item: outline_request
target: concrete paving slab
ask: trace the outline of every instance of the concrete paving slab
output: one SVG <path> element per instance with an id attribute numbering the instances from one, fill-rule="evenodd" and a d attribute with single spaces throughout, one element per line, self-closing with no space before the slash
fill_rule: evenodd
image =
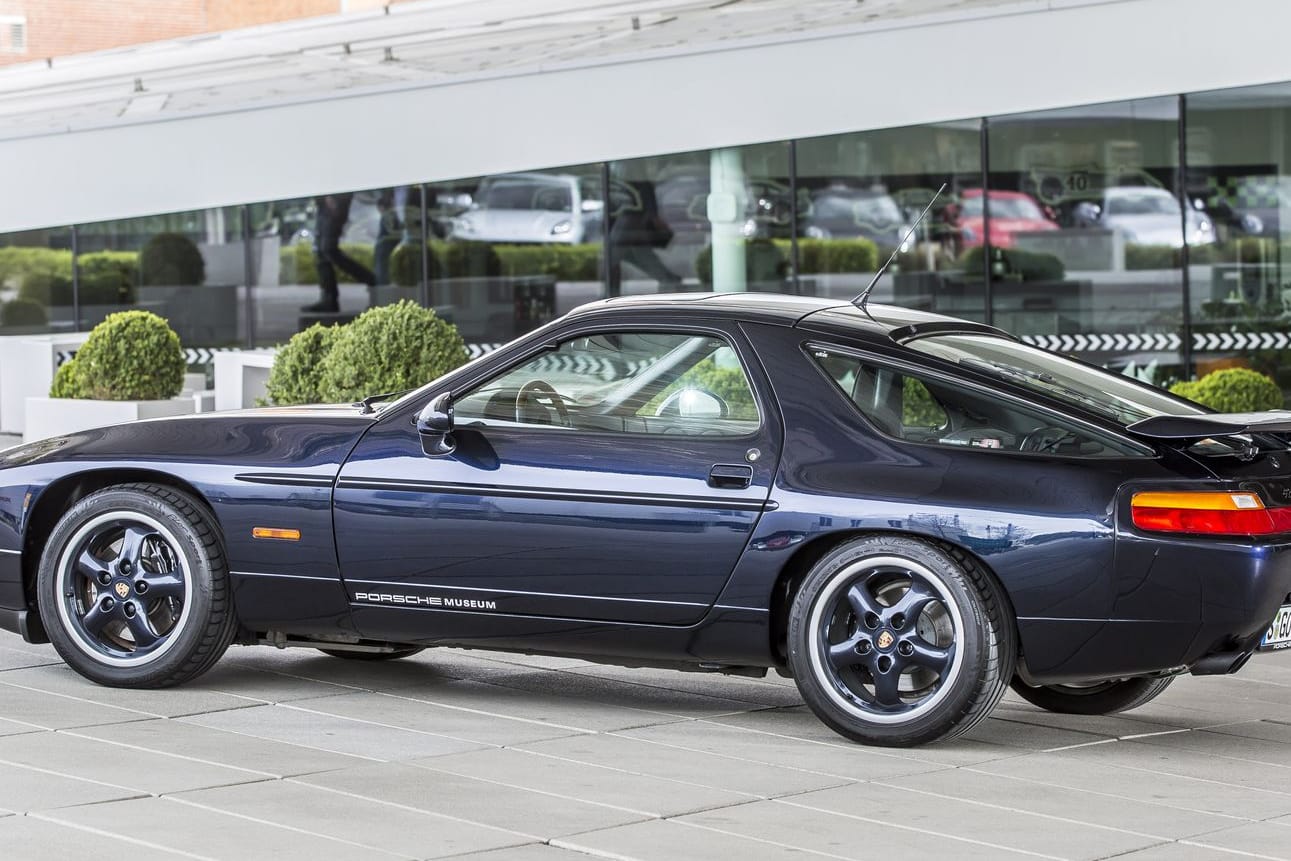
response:
<path id="1" fill-rule="evenodd" d="M 68 731 L 76 735 L 126 747 L 194 758 L 200 760 L 254 770 L 276 778 L 337 769 L 365 763 L 369 760 L 346 754 L 315 749 L 295 744 L 237 734 L 176 720 L 150 720 L 84 728 Z"/>
<path id="2" fill-rule="evenodd" d="M 743 834 L 703 826 L 683 820 L 655 820 L 575 835 L 554 841 L 555 845 L 577 851 L 585 857 L 589 854 L 607 858 L 658 859 L 662 861 L 706 861 L 710 859 L 755 858 L 760 861 L 801 860 L 805 856 L 803 851 L 788 845 Z M 832 853 L 813 853 L 814 857 L 850 859 L 860 856 Z"/>
<path id="3" fill-rule="evenodd" d="M 245 707 L 254 703 L 248 699 L 202 689 L 200 686 L 183 686 L 156 690 L 114 688 L 93 684 L 64 665 L 13 670 L 0 674 L 0 685 L 19 687 L 63 696 L 90 703 L 128 709 L 144 717 L 172 717 Z"/>
<path id="4" fill-rule="evenodd" d="M 338 839 L 399 855 L 420 858 L 438 858 L 526 843 L 528 838 L 508 831 L 468 823 L 403 806 L 356 798 L 291 781 L 269 781 L 252 786 L 210 789 L 180 794 L 176 798 L 202 807 L 298 829 L 302 832 Z"/>
<path id="5" fill-rule="evenodd" d="M 1291 813 L 1291 795 L 1264 789 L 1222 785 L 1213 780 L 1125 766 L 1116 758 L 1097 760 L 1072 756 L 1069 751 L 1058 754 L 1038 754 L 974 766 L 971 771 L 1002 775 L 1027 781 L 1037 793 L 1045 792 L 1047 786 L 1059 786 L 1134 800 L 1165 803 L 1183 810 L 1235 818 L 1237 822 L 1270 818 Z"/>
<path id="6" fill-rule="evenodd" d="M 4 684 L 7 674 L 0 674 L 0 713 L 9 721 L 23 726 L 45 729 L 56 729 L 100 725 L 108 723 L 155 719 L 157 715 L 126 707 L 109 705 L 90 701 L 74 695 L 51 693 L 31 688 Z"/>
<path id="7" fill-rule="evenodd" d="M 345 842 L 280 825 L 219 812 L 164 798 L 146 798 L 136 800 L 68 808 L 44 814 L 48 820 L 98 831 L 113 836 L 128 837 L 145 833 L 148 842 L 161 848 L 188 853 L 195 857 L 233 861 L 246 861 L 248 856 L 286 861 L 351 861 L 357 857 L 376 859 L 407 858 L 361 842 Z"/>
<path id="8" fill-rule="evenodd" d="M 1239 734 L 1200 730 L 1164 735 L 1158 735 L 1137 739 L 1139 743 L 1195 753 L 1258 766 L 1267 766 L 1271 769 L 1291 769 L 1291 747 L 1284 739 L 1252 738 Z M 1272 736 L 1282 735 L 1291 739 L 1291 727 L 1271 723 L 1266 731 Z M 1287 771 L 1288 782 L 1291 783 L 1291 771 Z M 1277 740 L 1277 744 L 1269 744 L 1273 740 Z"/>
<path id="9" fill-rule="evenodd" d="M 520 744 L 520 749 L 575 762 L 591 764 L 609 764 L 629 772 L 731 791 L 758 798 L 766 798 L 840 785 L 849 781 L 845 778 L 815 773 L 804 769 L 783 768 L 730 755 L 679 749 L 624 735 L 597 734 Z"/>
<path id="10" fill-rule="evenodd" d="M 728 676 L 716 673 L 699 673 L 615 667 L 608 665 L 590 665 L 583 667 L 572 668 L 562 671 L 571 674 L 615 680 L 634 685 L 645 686 L 673 692 L 681 691 L 759 706 L 772 707 L 802 705 L 801 696 L 792 682 L 787 685 L 762 679 Z"/>
<path id="11" fill-rule="evenodd" d="M 489 679 L 487 683 L 532 693 L 552 694 L 607 703 L 675 717 L 710 717 L 741 712 L 757 707 L 746 701 L 722 698 L 714 695 L 631 683 L 625 680 L 602 677 L 598 675 L 560 671 L 540 671 L 501 676 Z"/>
<path id="12" fill-rule="evenodd" d="M 400 692 L 365 692 L 298 702 L 299 706 L 342 717 L 376 721 L 404 728 L 434 732 L 487 745 L 507 745 L 579 734 L 584 731 L 557 726 L 519 714 L 488 714 L 476 709 L 441 705 L 427 700 L 412 691 Z"/>
<path id="13" fill-rule="evenodd" d="M 584 853 L 541 843 L 532 843 L 498 850 L 452 856 L 453 861 L 586 861 L 588 856 Z"/>
<path id="14" fill-rule="evenodd" d="M 856 784 L 798 795 L 782 802 L 799 808 L 858 817 L 873 824 L 898 823 L 906 827 L 1029 853 L 1056 854 L 1072 859 L 1098 859 L 1157 844 L 1163 837 L 1138 830 L 1122 829 L 1079 819 L 1081 811 L 1072 811 L 1066 816 L 1042 814 L 997 802 L 984 787 L 981 800 L 964 800 L 936 789 L 936 783 L 916 781 L 912 787 L 909 777 L 903 781 Z M 1065 847 L 1061 853 L 1054 853 L 1055 847 Z M 953 780 L 952 772 L 944 776 Z"/>
<path id="15" fill-rule="evenodd" d="M 270 705 L 187 717 L 184 722 L 246 736 L 295 744 L 317 750 L 334 752 L 382 762 L 460 752 L 482 747 L 477 743 L 427 731 L 410 730 L 379 722 L 340 717 L 294 705 Z"/>
<path id="16" fill-rule="evenodd" d="M 292 779 L 303 783 L 349 793 L 362 798 L 396 804 L 514 832 L 531 840 L 544 840 L 649 819 L 651 814 L 621 806 L 616 795 L 596 804 L 551 793 L 530 791 L 399 763 L 366 766 Z"/>
<path id="17" fill-rule="evenodd" d="M 656 817 L 666 817 L 744 802 L 752 799 L 746 794 L 672 779 L 634 773 L 608 763 L 588 764 L 523 750 L 497 749 L 461 755 L 438 757 L 427 760 L 415 760 L 411 763 L 436 772 L 495 782 L 499 785 L 536 792 L 542 792 L 593 803 L 612 797 L 615 805 Z"/>
<path id="18" fill-rule="evenodd" d="M 0 808 L 22 813 L 59 807 L 133 798 L 146 794 L 140 789 L 87 778 L 77 778 L 68 773 L 59 773 L 48 767 L 23 766 L 0 762 Z M 0 840 L 0 848 L 5 846 Z"/>
<path id="19" fill-rule="evenodd" d="M 129 839 L 88 833 L 83 830 L 27 816 L 0 818 L 0 844 L 6 861 L 66 861 L 70 859 L 86 857 L 88 845 L 93 841 L 96 847 L 95 855 L 99 857 L 127 857 L 132 861 L 173 861 L 184 856 L 159 848 L 154 848 Z"/>
<path id="20" fill-rule="evenodd" d="M 1234 826 L 1233 819 L 1172 806 L 1168 803 L 1143 801 L 1052 785 L 1039 785 L 1001 776 L 955 769 L 929 774 L 907 776 L 875 783 L 882 786 L 895 786 L 927 793 L 929 798 L 953 798 L 968 802 L 991 805 L 999 809 L 1044 815 L 1067 823 L 1076 822 L 1099 828 L 1110 828 L 1146 835 L 1160 841 L 1189 837 Z"/>
<path id="21" fill-rule="evenodd" d="M 32 646 L 28 644 L 23 644 L 27 648 L 16 648 L 11 645 L 0 646 L 0 671 L 39 666 L 63 664 L 62 660 L 50 646 Z"/>
<path id="22" fill-rule="evenodd" d="M 155 794 L 261 780 L 270 776 L 266 772 L 210 763 L 182 756 L 124 747 L 58 732 L 35 734 L 0 738 L 0 762 L 44 769 L 60 774 L 97 782 L 130 791 L 126 794 Z"/>
<path id="23" fill-rule="evenodd" d="M 1168 749 L 1140 740 L 1136 741 L 1120 741 L 1105 745 L 1096 745 L 1064 751 L 1064 755 L 1087 761 L 1143 770 L 1151 773 L 1175 775 L 1210 781 L 1216 791 L 1226 791 L 1233 787 L 1243 787 L 1263 791 L 1279 790 L 1288 785 L 1270 778 L 1270 767 L 1259 767 L 1254 764 L 1238 767 L 1241 763 L 1212 755 L 1179 749 Z M 1291 790 L 1286 795 L 1291 799 Z"/>
<path id="24" fill-rule="evenodd" d="M 1272 823 L 1251 823 L 1193 838 L 1188 842 L 1202 848 L 1221 850 L 1234 853 L 1243 853 L 1250 857 L 1279 859 L 1279 861 L 1291 861 L 1291 826 Z"/>

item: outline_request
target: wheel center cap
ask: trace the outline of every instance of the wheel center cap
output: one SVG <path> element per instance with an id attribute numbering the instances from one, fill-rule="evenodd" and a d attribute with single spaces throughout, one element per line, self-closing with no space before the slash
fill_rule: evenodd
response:
<path id="1" fill-rule="evenodd" d="M 876 644 L 879 649 L 885 650 L 891 648 L 896 639 L 892 632 L 887 629 L 883 629 L 879 634 L 876 640 Z"/>
<path id="2" fill-rule="evenodd" d="M 119 581 L 114 585 L 114 590 L 119 599 L 124 599 L 130 594 L 130 585 L 124 581 Z"/>

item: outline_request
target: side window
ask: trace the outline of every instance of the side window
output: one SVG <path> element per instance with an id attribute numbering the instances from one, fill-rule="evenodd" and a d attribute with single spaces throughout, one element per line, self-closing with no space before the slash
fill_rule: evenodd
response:
<path id="1" fill-rule="evenodd" d="M 724 339 L 705 334 L 650 332 L 601 333 L 569 340 L 486 382 L 455 400 L 454 409 L 458 425 L 535 426 L 622 433 L 741 436 L 758 429 L 759 415 L 748 379 L 734 349 Z"/>
<path id="2" fill-rule="evenodd" d="M 1113 438 L 1099 434 L 1046 411 L 1024 407 L 967 386 L 962 387 L 875 364 L 849 354 L 813 347 L 810 353 L 821 368 L 872 423 L 888 436 L 920 443 L 1010 451 L 1091 457 L 1141 456 L 1141 452 Z"/>

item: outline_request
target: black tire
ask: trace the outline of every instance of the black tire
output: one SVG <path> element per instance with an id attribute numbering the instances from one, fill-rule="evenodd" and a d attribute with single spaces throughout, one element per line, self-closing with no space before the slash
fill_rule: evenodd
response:
<path id="1" fill-rule="evenodd" d="M 38 568 L 37 589 L 41 618 L 56 650 L 75 671 L 101 685 L 134 688 L 161 688 L 186 682 L 209 669 L 224 654 L 237 629 L 222 540 L 208 510 L 190 495 L 164 485 L 132 484 L 107 488 L 85 497 L 64 514 L 49 537 Z"/>
<path id="2" fill-rule="evenodd" d="M 424 651 L 424 647 L 406 647 L 387 652 L 364 652 L 319 648 L 320 652 L 331 657 L 357 661 L 386 661 L 400 659 L 412 656 Z"/>
<path id="3" fill-rule="evenodd" d="M 1016 657 L 1014 626 L 1007 602 L 992 578 L 966 555 L 908 537 L 872 536 L 849 541 L 826 555 L 809 571 L 793 601 L 788 629 L 788 660 L 800 692 L 816 716 L 841 735 L 863 743 L 886 746 L 912 746 L 948 739 L 968 731 L 993 711 L 1011 680 Z"/>
<path id="4" fill-rule="evenodd" d="M 1175 677 L 1132 678 L 1080 685 L 1054 685 L 1032 686 L 1015 677 L 1011 688 L 1023 699 L 1040 708 L 1057 713 L 1081 715 L 1106 715 L 1130 710 L 1141 706 L 1155 698 L 1169 686 Z"/>

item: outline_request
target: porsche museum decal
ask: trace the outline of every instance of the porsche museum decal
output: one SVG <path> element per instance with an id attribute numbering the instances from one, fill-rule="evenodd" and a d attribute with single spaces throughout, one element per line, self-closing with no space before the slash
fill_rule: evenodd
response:
<path id="1" fill-rule="evenodd" d="M 486 600 L 433 596 L 406 595 L 368 592 L 355 592 L 355 600 L 368 603 L 404 606 L 446 608 L 448 609 L 497 610 L 497 602 L 493 600 Z"/>

